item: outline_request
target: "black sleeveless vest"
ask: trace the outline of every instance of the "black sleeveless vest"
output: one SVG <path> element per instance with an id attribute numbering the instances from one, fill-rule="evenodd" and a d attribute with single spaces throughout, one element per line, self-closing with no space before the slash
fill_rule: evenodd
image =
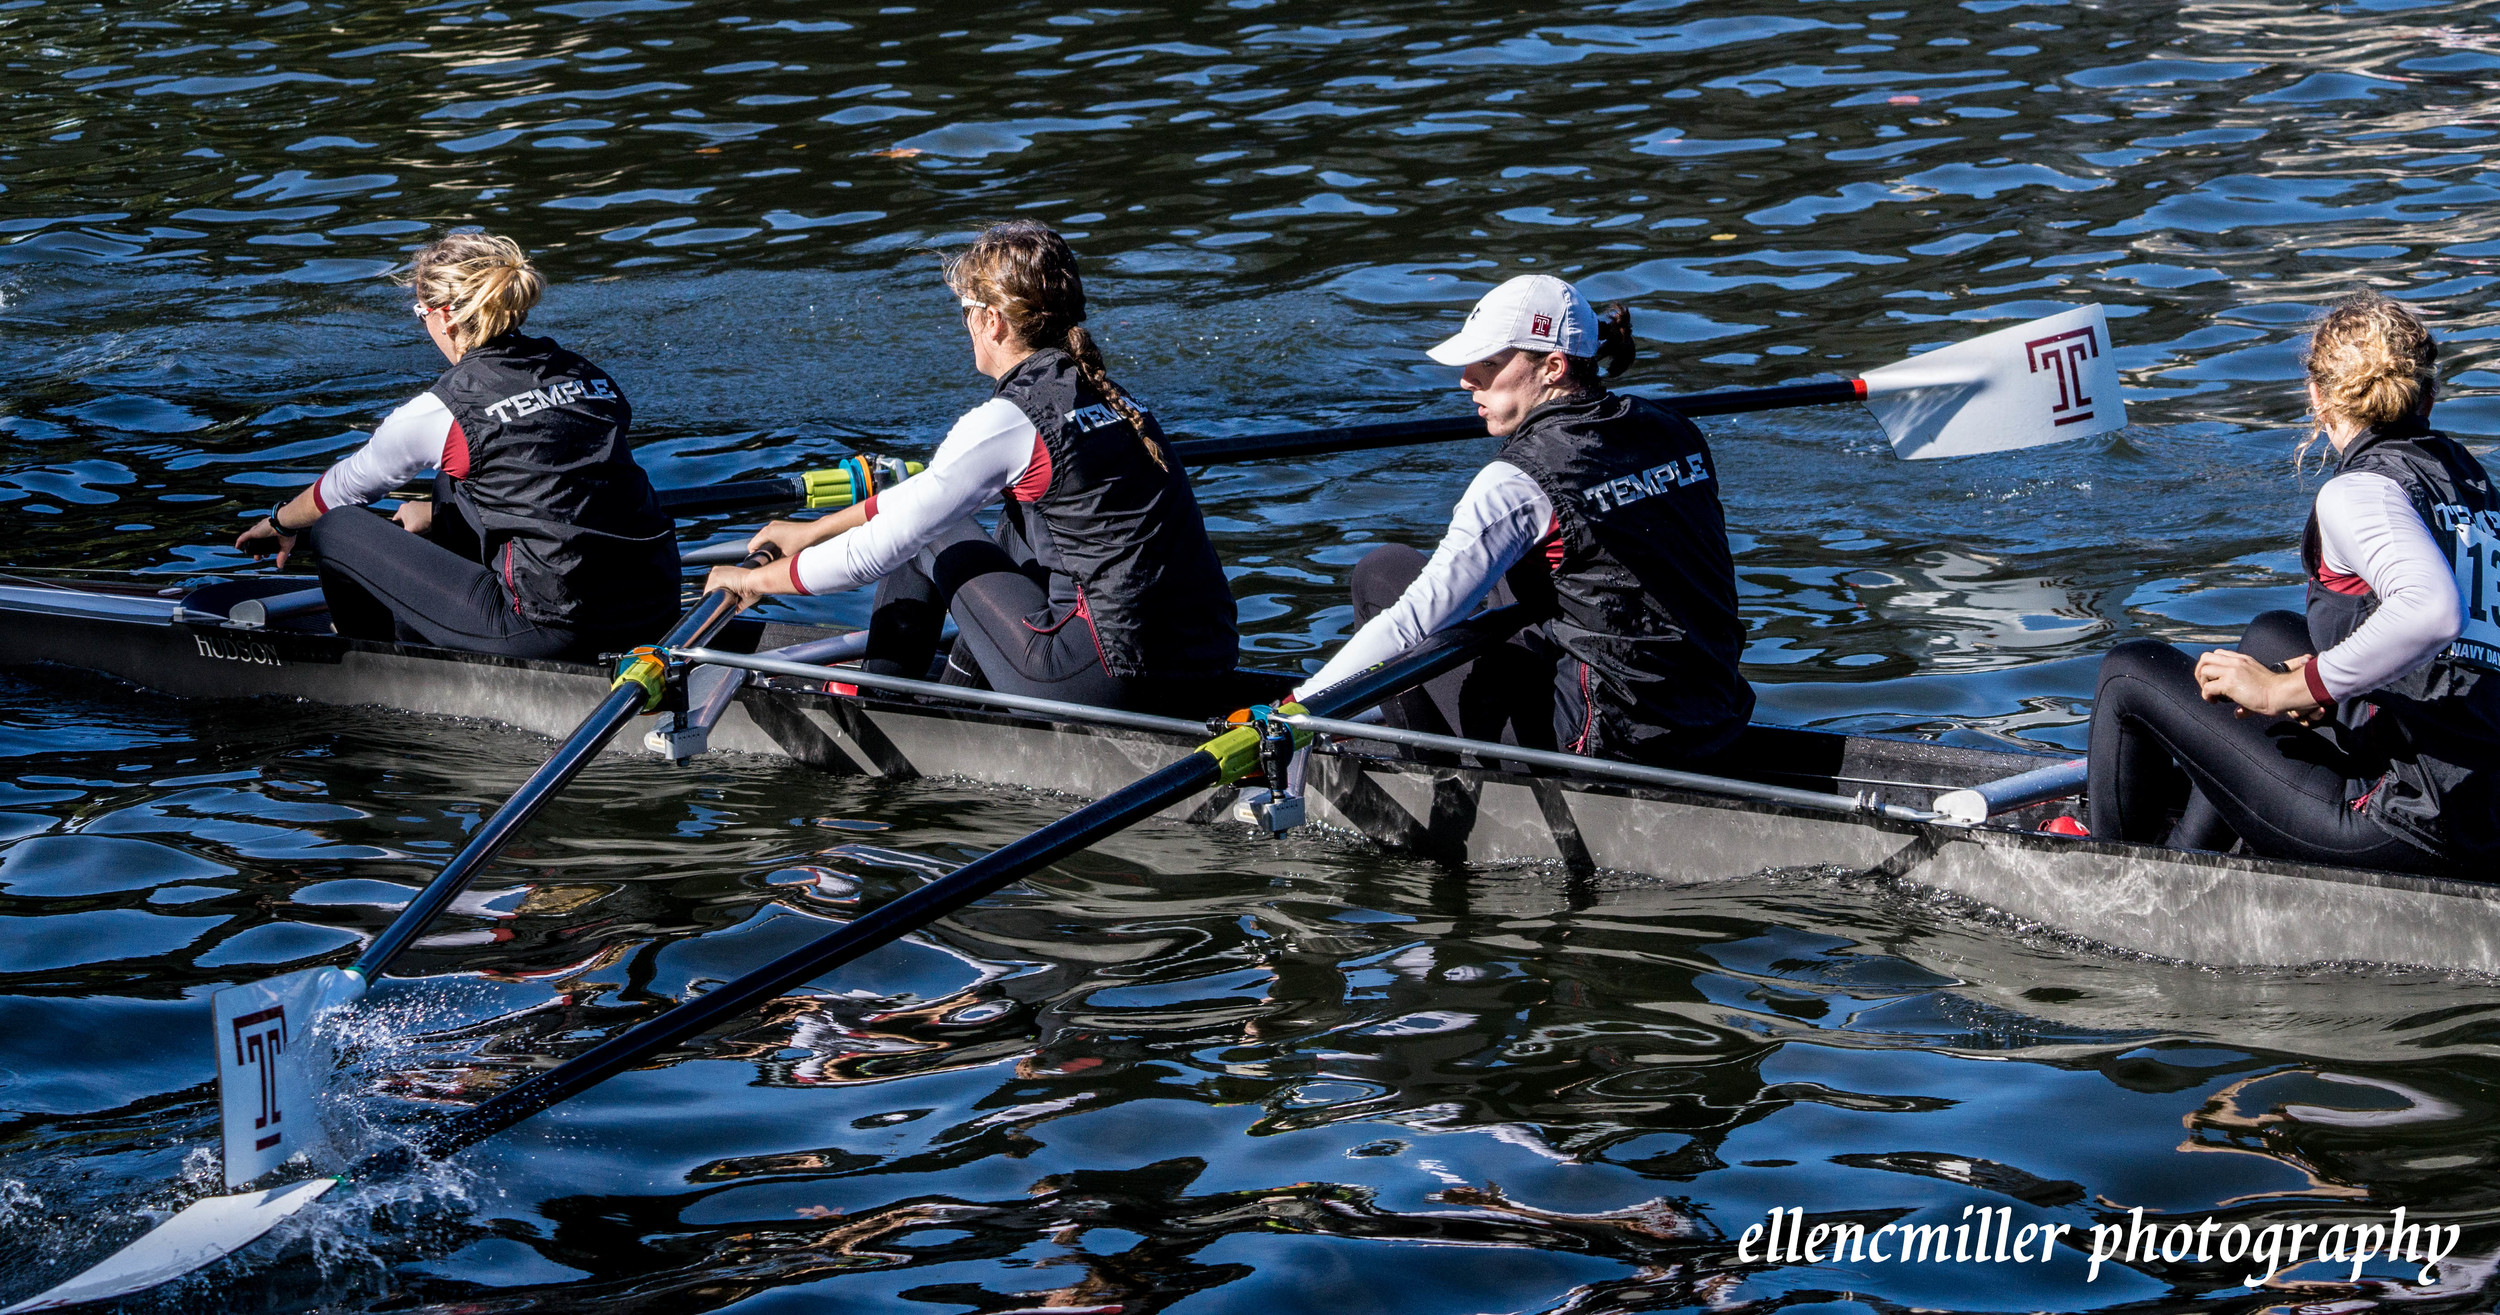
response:
<path id="1" fill-rule="evenodd" d="M 2378 689 L 2354 694 L 2336 706 L 2337 739 L 2378 782 L 2364 806 L 2367 815 L 2405 840 L 2431 853 L 2457 859 L 2500 856 L 2500 654 L 2461 639 L 2420 668 Z M 2452 572 L 2471 572 L 2467 622 L 2490 618 L 2500 605 L 2500 561 L 2484 561 L 2500 528 L 2500 498 L 2477 458 L 2453 440 L 2414 421 L 2370 430 L 2346 448 L 2336 473 L 2376 473 L 2397 482 L 2448 555 Z M 2373 592 L 2344 593 L 2325 583 L 2319 527 L 2314 509 L 2305 528 L 2302 550 L 2311 643 L 2321 653 L 2350 636 L 2376 611 L 2380 601 Z M 2476 561 L 2464 562 L 2460 526 L 2477 519 L 2482 527 Z"/>
<path id="2" fill-rule="evenodd" d="M 1080 613 L 1091 623 L 1105 670 L 1120 677 L 1188 678 L 1225 676 L 1233 670 L 1238 646 L 1235 605 L 1186 473 L 1175 460 L 1168 470 L 1156 466 L 1133 427 L 1084 383 L 1071 357 L 1055 348 L 1037 351 L 999 381 L 995 395 L 1014 403 L 1032 422 L 1052 463 L 1046 488 L 1010 495 L 1003 511 L 1049 573 L 1054 625 Z M 1148 427 L 1159 444 L 1162 432 L 1148 414 Z"/>
<path id="3" fill-rule="evenodd" d="M 477 535 L 480 560 L 501 578 L 517 612 L 534 622 L 598 633 L 664 628 L 677 612 L 679 564 L 673 525 L 627 445 L 631 407 L 609 375 L 551 340 L 508 332 L 468 350 L 429 390 L 449 408 L 457 427 L 445 457 L 455 499 Z M 465 448 L 465 470 L 455 460 Z"/>
<path id="4" fill-rule="evenodd" d="M 1562 544 L 1558 561 L 1540 552 L 1521 562 L 1505 578 L 1518 598 L 1550 614 L 1544 629 L 1583 669 L 1589 716 L 1579 753 L 1660 763 L 1708 754 L 1743 731 L 1756 701 L 1738 666 L 1745 638 L 1713 460 L 1702 435 L 1689 419 L 1641 399 L 1606 393 L 1543 405 L 1531 411 L 1497 456 L 1535 478 L 1554 507 Z"/>

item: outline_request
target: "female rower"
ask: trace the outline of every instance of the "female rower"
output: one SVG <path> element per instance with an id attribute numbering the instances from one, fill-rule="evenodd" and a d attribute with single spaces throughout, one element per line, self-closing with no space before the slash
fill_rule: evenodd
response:
<path id="1" fill-rule="evenodd" d="M 1296 694 L 1335 685 L 1473 613 L 1482 602 L 1524 602 L 1538 620 L 1504 647 L 1388 706 L 1390 722 L 1408 728 L 1661 765 L 1694 762 L 1725 748 L 1746 727 L 1755 696 L 1737 668 L 1744 635 L 1713 461 L 1702 435 L 1686 418 L 1643 400 L 1610 392 L 1600 382 L 1599 360 L 1611 376 L 1629 364 L 1633 352 L 1628 309 L 1613 306 L 1603 322 L 1571 284 L 1547 275 L 1512 278 L 1479 301 L 1458 334 L 1429 350 L 1434 361 L 1456 367 L 1490 433 L 1509 440 L 1466 490 L 1431 558 L 1403 544 L 1378 548 L 1356 566 L 1351 587 L 1360 629 Z"/>
<path id="2" fill-rule="evenodd" d="M 1137 711 L 1204 713 L 1222 706 L 1237 650 L 1235 604 L 1185 473 L 1168 455 L 1156 420 L 1111 380 L 1084 322 L 1087 307 L 1074 253 L 1059 235 L 1032 220 L 996 224 L 946 265 L 945 280 L 961 303 L 975 368 L 999 382 L 991 399 L 958 419 L 922 473 L 824 519 L 770 524 L 751 543 L 777 545 L 786 559 L 753 569 L 716 567 L 706 587 L 735 591 L 746 605 L 767 594 L 827 594 L 877 582 L 865 670 L 918 678 L 927 675 L 949 612 L 961 631 L 941 678 L 944 682 Z M 995 536 L 982 533 L 972 515 L 1004 496 Z"/>
<path id="3" fill-rule="evenodd" d="M 236 546 L 257 555 L 274 550 L 282 567 L 298 536 L 308 539 L 336 631 L 355 638 L 407 641 L 522 658 L 586 657 L 656 639 L 678 613 L 679 566 L 673 526 L 627 444 L 632 409 L 611 377 L 553 341 L 517 332 L 545 283 L 511 239 L 463 230 L 420 248 L 401 282 L 416 292 L 415 313 L 450 365 L 427 391 L 391 412 L 364 446 L 238 537 Z M 435 501 L 408 500 L 389 523 L 362 508 L 428 468 L 436 470 Z"/>
<path id="4" fill-rule="evenodd" d="M 2303 540 L 2303 567 L 2309 579 L 2306 617 L 2275 611 L 2258 616 L 2237 651 L 2217 650 L 2196 658 L 2153 640 L 2126 641 L 2104 658 L 2090 730 L 2090 832 L 2097 837 L 2218 849 L 2238 839 L 2259 856 L 2416 872 L 2455 870 L 2500 853 L 2500 802 L 2492 770 L 2500 765 L 2500 540 L 2500 503 L 2482 466 L 2465 448 L 2427 425 L 2436 387 L 2436 345 L 2413 313 L 2367 292 L 2338 304 L 2318 323 L 2304 362 L 2315 426 L 2340 455 L 2336 474 L 2319 489 Z"/>

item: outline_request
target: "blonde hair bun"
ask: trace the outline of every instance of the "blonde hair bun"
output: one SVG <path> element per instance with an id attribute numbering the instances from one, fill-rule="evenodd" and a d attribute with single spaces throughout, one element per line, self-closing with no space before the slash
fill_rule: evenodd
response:
<path id="1" fill-rule="evenodd" d="M 479 230 L 457 230 L 420 248 L 399 281 L 413 290 L 424 305 L 448 310 L 453 337 L 464 346 L 481 343 L 521 326 L 544 290 L 545 281 L 516 241 Z"/>
<path id="2" fill-rule="evenodd" d="M 2339 301 L 2319 320 L 2302 359 L 2310 382 L 2317 390 L 2321 421 L 2332 418 L 2367 427 L 2383 426 L 2424 414 L 2428 409 L 2436 382 L 2437 347 L 2426 327 L 2409 309 L 2375 292 L 2364 291 Z"/>

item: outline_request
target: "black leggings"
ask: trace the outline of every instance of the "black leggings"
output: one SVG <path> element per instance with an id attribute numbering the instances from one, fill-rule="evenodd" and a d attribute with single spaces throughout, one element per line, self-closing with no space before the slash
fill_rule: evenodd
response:
<path id="1" fill-rule="evenodd" d="M 994 540 L 968 518 L 950 528 L 913 559 L 878 581 L 863 670 L 918 679 L 929 677 L 945 617 L 951 614 L 959 627 L 958 639 L 938 679 L 943 683 L 1094 706 L 1178 716 L 1218 713 L 1227 692 L 1226 681 L 1117 676 L 1107 670 L 1089 618 L 1054 608 L 1049 595 L 1049 573 L 1005 522 Z"/>
<path id="2" fill-rule="evenodd" d="M 1544 750 L 1573 751 L 1585 720 L 1585 701 L 1579 681 L 1580 667 L 1537 627 L 1529 627 L 1478 658 L 1382 705 L 1386 723 L 1404 729 L 1490 741 Z M 1391 543 L 1366 554 L 1351 574 L 1351 595 L 1358 626 L 1391 607 L 1420 574 L 1427 560 L 1420 550 Z M 1486 601 L 1491 607 L 1516 601 L 1507 583 L 1497 583 Z"/>
<path id="3" fill-rule="evenodd" d="M 2444 870 L 2444 862 L 2395 836 L 2353 806 L 2371 785 L 2377 773 L 2349 758 L 2328 731 L 2261 716 L 2239 717 L 2228 703 L 2208 703 L 2200 695 L 2190 654 L 2157 641 L 2131 640 L 2114 648 L 2101 664 L 2090 730 L 2089 829 L 2096 838 L 2210 849 L 2227 849 L 2236 837 L 2259 856 L 2419 873 Z M 2262 662 L 2281 662 L 2310 652 L 2306 623 L 2294 612 L 2262 613 L 2247 630 L 2238 649 Z"/>
<path id="4" fill-rule="evenodd" d="M 587 659 L 654 639 L 657 633 L 621 632 L 590 633 L 537 623 L 521 615 L 500 579 L 489 567 L 432 539 L 474 544 L 475 537 L 449 502 L 437 502 L 436 533 L 421 537 L 362 507 L 336 509 L 327 513 L 302 534 L 317 558 L 317 570 L 336 632 L 353 638 L 413 643 L 527 659 Z"/>

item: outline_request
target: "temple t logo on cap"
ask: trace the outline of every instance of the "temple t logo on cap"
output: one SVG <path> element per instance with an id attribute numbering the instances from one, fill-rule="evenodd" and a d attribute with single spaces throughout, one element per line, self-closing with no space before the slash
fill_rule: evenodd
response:
<path id="1" fill-rule="evenodd" d="M 1593 356 L 1598 335 L 1598 321 L 1585 299 L 1570 283 L 1549 275 L 1523 275 L 1508 280 L 1483 296 L 1470 312 L 1458 333 L 1429 350 L 1430 357 L 1441 364 L 1463 367 L 1513 349 L 1546 353 L 1558 350 L 1573 356 Z"/>

